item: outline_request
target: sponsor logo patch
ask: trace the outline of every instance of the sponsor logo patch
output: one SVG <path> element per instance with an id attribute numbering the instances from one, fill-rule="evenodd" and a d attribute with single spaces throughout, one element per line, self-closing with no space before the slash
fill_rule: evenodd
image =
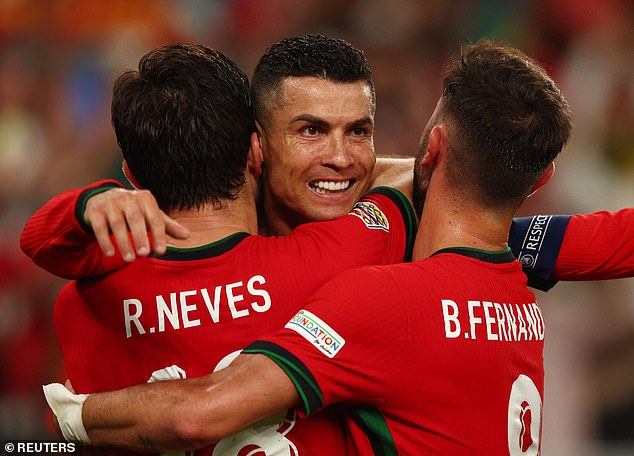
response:
<path id="1" fill-rule="evenodd" d="M 362 202 L 357 202 L 353 207 L 350 213 L 360 218 L 365 223 L 368 228 L 377 229 L 381 229 L 389 232 L 389 222 L 385 214 L 373 203 L 364 201 Z"/>
<path id="2" fill-rule="evenodd" d="M 329 358 L 333 358 L 343 346 L 346 343 L 344 339 L 328 325 L 319 318 L 307 310 L 300 310 L 284 327 L 295 331 L 311 343 Z"/>

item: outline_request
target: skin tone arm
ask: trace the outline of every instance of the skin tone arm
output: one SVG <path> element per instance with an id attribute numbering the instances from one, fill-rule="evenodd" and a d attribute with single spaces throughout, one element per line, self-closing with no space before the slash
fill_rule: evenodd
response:
<path id="1" fill-rule="evenodd" d="M 400 190 L 411 202 L 413 190 L 413 173 L 415 157 L 377 157 L 375 166 L 370 184 L 370 188 L 381 186 L 389 186 Z"/>
<path id="2" fill-rule="evenodd" d="M 299 403 L 299 396 L 292 382 L 280 367 L 264 355 L 241 355 L 227 368 L 206 377 L 150 383 L 115 391 L 93 394 L 84 402 L 82 415 L 84 426 L 93 446 L 114 446 L 138 450 L 159 449 L 195 449 L 216 441 L 278 411 L 292 407 Z"/>

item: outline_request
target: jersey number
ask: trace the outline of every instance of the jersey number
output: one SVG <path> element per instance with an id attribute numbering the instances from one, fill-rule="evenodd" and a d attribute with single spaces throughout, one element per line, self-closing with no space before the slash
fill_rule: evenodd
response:
<path id="1" fill-rule="evenodd" d="M 537 456 L 539 453 L 540 443 L 542 412 L 542 400 L 539 392 L 533 381 L 527 376 L 522 374 L 514 382 L 510 394 L 508 412 L 508 448 L 511 456 Z"/>

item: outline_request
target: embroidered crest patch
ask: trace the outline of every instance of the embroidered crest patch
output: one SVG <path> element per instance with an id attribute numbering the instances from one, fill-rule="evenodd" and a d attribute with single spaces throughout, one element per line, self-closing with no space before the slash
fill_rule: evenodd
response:
<path id="1" fill-rule="evenodd" d="M 389 232 L 389 221 L 383 212 L 374 203 L 363 201 L 355 204 L 350 212 L 350 214 L 357 216 L 365 223 L 368 228 L 377 229 L 381 229 Z"/>

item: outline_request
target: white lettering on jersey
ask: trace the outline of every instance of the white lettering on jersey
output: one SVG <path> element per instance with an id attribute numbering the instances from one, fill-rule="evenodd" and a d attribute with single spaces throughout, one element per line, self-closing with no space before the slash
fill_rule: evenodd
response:
<path id="1" fill-rule="evenodd" d="M 234 295 L 234 289 L 243 286 L 243 284 L 241 281 L 226 285 L 226 291 L 228 303 L 233 318 L 235 319 L 246 316 L 250 313 L 247 309 L 242 309 L 238 310 L 235 304 L 243 300 L 243 294 L 238 294 Z"/>
<path id="2" fill-rule="evenodd" d="M 260 296 L 263 300 L 263 304 L 259 304 L 255 301 L 251 303 L 251 307 L 257 312 L 264 312 L 270 309 L 271 305 L 271 300 L 269 294 L 265 290 L 261 290 L 254 287 L 256 282 L 262 284 L 266 282 L 263 276 L 259 275 L 255 275 L 249 280 L 247 284 L 247 289 L 250 294 L 254 296 Z"/>
<path id="3" fill-rule="evenodd" d="M 220 297 L 222 289 L 222 286 L 216 286 L 214 293 L 214 299 L 210 301 L 208 290 L 205 288 L 200 290 L 204 301 L 208 311 L 211 318 L 214 323 L 218 323 L 220 316 Z"/>
<path id="4" fill-rule="evenodd" d="M 140 301 L 136 299 L 127 299 L 123 301 L 124 311 L 124 315 L 126 334 L 129 339 L 132 334 L 131 323 L 134 323 L 140 335 L 146 333 L 139 321 L 139 317 L 142 312 L 142 305 Z M 133 305 L 135 309 L 135 313 L 131 313 L 131 308 Z"/>
<path id="5" fill-rule="evenodd" d="M 170 292 L 169 296 L 157 295 L 153 304 L 156 310 L 156 321 L 148 321 L 153 312 L 146 312 L 145 320 L 142 319 L 144 305 L 151 305 L 136 298 L 123 299 L 123 306 L 124 326 L 127 338 L 152 333 L 191 328 L 201 325 L 208 315 L 211 322 L 219 323 L 221 319 L 221 308 L 227 308 L 232 319 L 248 317 L 252 311 L 260 313 L 268 311 L 272 304 L 270 294 L 262 285 L 266 284 L 266 279 L 261 275 L 255 275 L 248 280 L 246 285 L 241 281 L 215 286 L 212 297 L 208 288 Z M 248 305 L 245 301 L 250 298 L 254 299 Z"/>
<path id="6" fill-rule="evenodd" d="M 156 297 L 156 301 L 158 318 L 158 322 L 159 332 L 165 332 L 165 317 L 166 315 L 173 329 L 179 329 L 180 325 L 178 316 L 176 308 L 176 293 L 170 293 L 170 306 L 168 307 L 163 297 L 159 295 Z M 151 328 L 149 332 L 154 332 Z"/>
<path id="7" fill-rule="evenodd" d="M 443 313 L 445 328 L 445 333 L 447 338 L 454 338 L 459 337 L 460 333 L 460 323 L 458 319 L 458 306 L 454 301 L 450 300 L 443 299 L 442 302 Z"/>
<path id="8" fill-rule="evenodd" d="M 517 341 L 544 340 L 544 322 L 540 308 L 536 303 L 518 304 L 501 304 L 489 301 L 470 300 L 461 304 L 449 299 L 441 299 L 442 315 L 446 338 L 453 339 L 460 337 L 467 339 L 478 339 L 483 338 L 494 341 Z"/>

